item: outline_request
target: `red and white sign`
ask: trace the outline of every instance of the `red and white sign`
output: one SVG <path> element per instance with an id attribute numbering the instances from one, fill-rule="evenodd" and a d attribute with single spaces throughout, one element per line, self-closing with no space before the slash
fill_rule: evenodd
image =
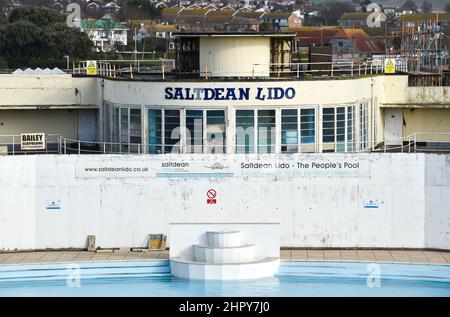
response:
<path id="1" fill-rule="evenodd" d="M 207 192 L 207 204 L 216 204 L 217 202 L 215 198 L 216 198 L 217 194 L 216 190 L 212 189 L 209 189 Z"/>

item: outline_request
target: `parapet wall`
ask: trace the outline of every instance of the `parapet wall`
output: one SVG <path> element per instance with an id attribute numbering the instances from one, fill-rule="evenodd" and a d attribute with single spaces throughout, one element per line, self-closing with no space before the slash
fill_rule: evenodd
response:
<path id="1" fill-rule="evenodd" d="M 280 222 L 281 246 L 302 247 L 438 248 L 450 249 L 450 155 L 392 153 L 347 155 L 341 154 L 293 155 L 229 155 L 225 157 L 206 155 L 165 156 L 117 155 L 40 155 L 16 157 L 0 157 L 0 250 L 62 248 L 85 248 L 87 235 L 96 235 L 97 247 L 145 247 L 150 233 L 169 233 L 169 223 L 252 222 Z"/>

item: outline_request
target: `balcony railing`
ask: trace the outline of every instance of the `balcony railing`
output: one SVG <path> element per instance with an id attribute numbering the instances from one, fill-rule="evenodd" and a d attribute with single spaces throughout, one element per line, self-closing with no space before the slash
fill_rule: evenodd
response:
<path id="1" fill-rule="evenodd" d="M 256 146 L 258 154 L 274 153 L 279 154 L 336 152 L 337 153 L 369 153 L 373 152 L 384 153 L 398 152 L 405 153 L 431 152 L 438 153 L 450 153 L 450 132 L 418 132 L 403 138 L 386 140 L 374 142 L 357 142 L 353 141 L 331 142 L 321 142 L 302 144 L 297 144 L 297 151 L 285 152 L 281 151 L 281 146 L 267 144 Z M 162 149 L 169 147 L 162 144 L 146 144 L 110 142 L 85 141 L 66 138 L 58 134 L 47 134 L 45 140 L 45 149 L 39 150 L 21 150 L 20 135 L 0 135 L 0 155 L 65 154 L 152 154 L 148 149 Z M 207 154 L 251 154 L 255 152 L 245 152 L 245 146 L 228 145 L 218 144 L 196 146 L 198 145 L 180 145 L 170 146 L 170 151 L 161 150 L 153 154 L 172 154 L 177 155 L 202 153 Z M 292 148 L 292 144 L 287 145 Z"/>

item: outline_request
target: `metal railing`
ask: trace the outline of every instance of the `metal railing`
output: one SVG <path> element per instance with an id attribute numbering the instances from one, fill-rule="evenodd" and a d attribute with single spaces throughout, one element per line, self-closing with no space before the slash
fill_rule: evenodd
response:
<path id="1" fill-rule="evenodd" d="M 85 141 L 70 139 L 57 134 L 47 134 L 45 140 L 45 149 L 39 150 L 20 150 L 20 135 L 0 135 L 0 155 L 59 154 L 160 154 L 220 154 L 235 153 L 239 154 L 266 153 L 290 154 L 295 153 L 323 153 L 327 152 L 346 153 L 362 153 L 379 152 L 383 153 L 394 152 L 408 153 L 425 152 L 450 152 L 450 132 L 418 132 L 402 138 L 378 141 L 358 142 L 354 141 L 305 143 L 301 144 L 283 144 L 278 147 L 274 144 L 260 145 L 227 145 L 215 143 L 198 145 L 181 144 L 176 145 L 109 142 Z"/>
<path id="2" fill-rule="evenodd" d="M 256 78 L 261 71 L 261 67 L 269 67 L 270 71 L 270 77 L 291 77 L 298 78 L 307 76 L 318 77 L 351 77 L 367 75 L 384 74 L 384 64 L 370 60 L 363 62 L 350 61 L 344 60 L 340 61 L 326 62 L 320 62 L 282 63 L 260 64 L 253 64 L 253 73 Z M 403 64 L 395 70 L 398 72 L 407 72 L 407 64 Z"/>
<path id="3" fill-rule="evenodd" d="M 152 74 L 161 75 L 162 79 L 165 79 L 165 75 L 173 70 L 175 66 L 175 61 L 170 59 L 143 60 L 127 59 L 125 60 L 101 60 L 97 61 L 97 74 L 98 76 L 114 78 L 126 76 L 127 77 L 133 78 L 133 74 Z M 73 67 L 72 74 L 77 75 L 87 75 L 87 63 L 85 60 L 80 62 L 73 62 Z"/>
<path id="4" fill-rule="evenodd" d="M 253 64 L 251 71 L 233 72 L 225 71 L 220 72 L 213 70 L 209 64 L 202 65 L 202 71 L 187 73 L 179 73 L 183 76 L 193 76 L 208 79 L 213 75 L 216 77 L 241 77 L 258 79 L 284 77 L 293 78 L 308 77 L 353 77 L 367 75 L 384 74 L 384 64 L 377 60 L 368 60 L 363 62 L 351 60 L 338 60 L 330 62 L 313 62 L 285 63 Z M 124 60 L 101 60 L 97 61 L 97 76 L 116 78 L 117 77 L 126 77 L 133 78 L 133 74 L 148 74 L 160 76 L 163 79 L 175 70 L 175 60 L 170 59 L 146 60 L 141 60 L 128 59 Z M 73 62 L 73 67 L 72 74 L 82 76 L 87 75 L 87 61 Z M 407 72 L 407 65 L 404 63 L 398 63 L 397 72 Z"/>

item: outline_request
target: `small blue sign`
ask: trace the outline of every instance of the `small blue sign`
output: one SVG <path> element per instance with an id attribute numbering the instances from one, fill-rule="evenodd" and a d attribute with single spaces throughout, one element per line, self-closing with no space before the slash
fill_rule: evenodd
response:
<path id="1" fill-rule="evenodd" d="M 380 204 L 378 200 L 367 200 L 369 201 L 364 201 L 363 207 L 366 208 L 374 209 L 379 208 Z"/>
<path id="2" fill-rule="evenodd" d="M 46 209 L 50 211 L 56 211 L 61 210 L 61 204 L 59 200 L 54 200 L 56 201 L 47 201 L 46 204 Z"/>

